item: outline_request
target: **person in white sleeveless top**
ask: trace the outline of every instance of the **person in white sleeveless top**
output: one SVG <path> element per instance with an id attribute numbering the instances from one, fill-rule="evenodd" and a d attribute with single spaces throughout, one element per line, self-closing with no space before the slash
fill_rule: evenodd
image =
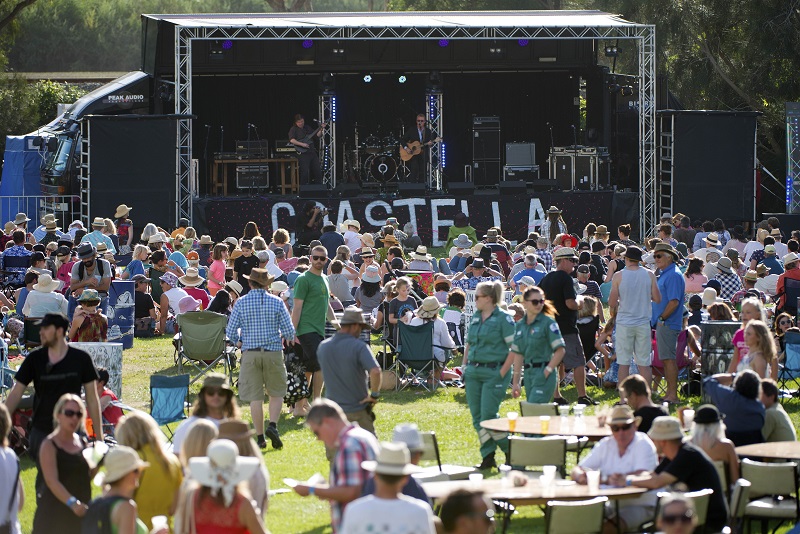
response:
<path id="1" fill-rule="evenodd" d="M 651 362 L 651 324 L 652 302 L 661 302 L 661 296 L 654 273 L 639 265 L 642 259 L 642 249 L 631 245 L 625 252 L 625 268 L 613 276 L 609 304 L 612 314 L 616 316 L 615 346 L 619 368 L 619 384 L 628 376 L 631 359 L 635 360 L 640 373 L 649 385 L 652 381 Z"/>

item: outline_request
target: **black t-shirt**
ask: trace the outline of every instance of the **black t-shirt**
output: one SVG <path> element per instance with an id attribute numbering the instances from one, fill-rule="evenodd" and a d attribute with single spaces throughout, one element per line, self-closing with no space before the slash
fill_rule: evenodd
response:
<path id="1" fill-rule="evenodd" d="M 395 317 L 399 320 L 407 311 L 413 312 L 417 309 L 418 305 L 414 297 L 410 296 L 404 301 L 402 301 L 397 298 L 391 299 L 389 306 L 389 311 L 390 315 Z"/>
<path id="2" fill-rule="evenodd" d="M 553 271 L 549 273 L 540 281 L 539 286 L 545 293 L 546 299 L 551 301 L 556 309 L 557 314 L 556 320 L 562 335 L 579 333 L 576 324 L 578 316 L 577 310 L 570 310 L 566 305 L 566 301 L 572 299 L 576 299 L 576 295 L 573 283 L 573 279 L 570 275 L 563 271 Z"/>
<path id="3" fill-rule="evenodd" d="M 689 443 L 684 443 L 675 457 L 671 461 L 665 457 L 655 470 L 656 474 L 665 472 L 677 478 L 678 482 L 686 486 L 685 491 L 691 492 L 706 489 L 714 490 L 710 500 L 707 514 L 706 529 L 713 532 L 718 532 L 726 525 L 728 517 L 728 510 L 719 476 L 716 468 L 708 456 L 700 449 Z"/>
<path id="4" fill-rule="evenodd" d="M 297 141 L 301 141 L 315 130 L 308 125 L 304 125 L 302 129 L 295 125 L 293 125 L 290 129 L 288 133 L 288 137 L 290 140 L 293 139 Z M 312 150 L 316 150 L 316 144 L 312 141 L 309 145 Z"/>
<path id="5" fill-rule="evenodd" d="M 248 258 L 243 255 L 238 257 L 234 261 L 234 271 L 237 273 L 238 281 L 243 287 L 242 295 L 246 294 L 249 290 L 249 285 L 248 280 L 243 277 L 243 275 L 250 275 L 253 268 L 257 268 L 260 263 L 257 257 L 252 253 Z"/>
<path id="6" fill-rule="evenodd" d="M 651 427 L 653 422 L 656 417 L 670 415 L 660 406 L 643 406 L 635 411 L 633 415 L 643 418 L 638 428 L 639 432 L 647 433 Z"/>
<path id="7" fill-rule="evenodd" d="M 16 380 L 27 387 L 32 381 L 35 389 L 34 404 L 33 427 L 47 433 L 53 432 L 53 411 L 58 400 L 63 394 L 69 393 L 80 395 L 83 384 L 99 379 L 97 372 L 90 356 L 87 352 L 73 347 L 69 347 L 66 356 L 51 368 L 49 363 L 48 350 L 45 346 L 31 352 L 23 362 L 16 375 Z"/>
<path id="8" fill-rule="evenodd" d="M 147 293 L 139 291 L 134 291 L 135 309 L 135 319 L 150 317 L 150 310 L 155 308 L 154 302 L 151 295 Z"/>

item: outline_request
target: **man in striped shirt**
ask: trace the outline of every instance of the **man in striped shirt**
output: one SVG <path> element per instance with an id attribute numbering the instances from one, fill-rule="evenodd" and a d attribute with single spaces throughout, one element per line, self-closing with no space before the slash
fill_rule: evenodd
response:
<path id="1" fill-rule="evenodd" d="M 291 344 L 295 336 L 295 330 L 283 300 L 266 292 L 274 279 L 266 269 L 253 268 L 249 276 L 243 275 L 249 282 L 251 290 L 236 301 L 230 316 L 226 330 L 227 337 L 242 349 L 242 357 L 239 384 L 239 395 L 241 400 L 250 404 L 253 423 L 256 431 L 258 444 L 262 449 L 266 447 L 266 437 L 270 438 L 273 448 L 279 449 L 283 446 L 277 426 L 284 398 L 287 392 L 287 375 L 282 352 L 282 339 Z M 265 391 L 269 397 L 269 418 L 265 425 L 262 402 Z"/>

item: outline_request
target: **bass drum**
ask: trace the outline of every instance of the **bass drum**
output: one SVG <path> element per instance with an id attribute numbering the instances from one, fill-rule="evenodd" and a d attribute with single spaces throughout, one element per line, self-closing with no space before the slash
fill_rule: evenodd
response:
<path id="1" fill-rule="evenodd" d="M 389 155 L 378 154 L 368 157 L 365 163 L 365 166 L 369 171 L 370 176 L 375 180 L 379 182 L 385 183 L 395 178 L 398 170 L 398 163 L 393 157 Z"/>

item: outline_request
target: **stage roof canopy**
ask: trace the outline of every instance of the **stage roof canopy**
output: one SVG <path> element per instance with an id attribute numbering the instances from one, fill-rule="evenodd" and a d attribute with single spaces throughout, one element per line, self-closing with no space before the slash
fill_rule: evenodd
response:
<path id="1" fill-rule="evenodd" d="M 442 35 L 451 34 L 450 30 L 464 30 L 464 36 L 494 38 L 514 37 L 512 30 L 527 28 L 633 28 L 645 26 L 625 20 L 619 16 L 595 10 L 578 11 L 500 11 L 478 12 L 371 12 L 349 13 L 277 13 L 255 14 L 146 14 L 142 17 L 166 22 L 177 26 L 197 28 L 242 27 L 285 29 L 290 31 L 286 36 L 291 37 L 291 30 L 303 28 L 315 28 L 321 31 L 317 37 L 328 36 L 332 38 L 340 37 L 325 30 L 334 30 L 368 28 L 423 29 L 438 30 Z M 487 30 L 485 35 L 476 34 L 475 30 Z M 585 37 L 597 37 L 590 34 Z"/>

